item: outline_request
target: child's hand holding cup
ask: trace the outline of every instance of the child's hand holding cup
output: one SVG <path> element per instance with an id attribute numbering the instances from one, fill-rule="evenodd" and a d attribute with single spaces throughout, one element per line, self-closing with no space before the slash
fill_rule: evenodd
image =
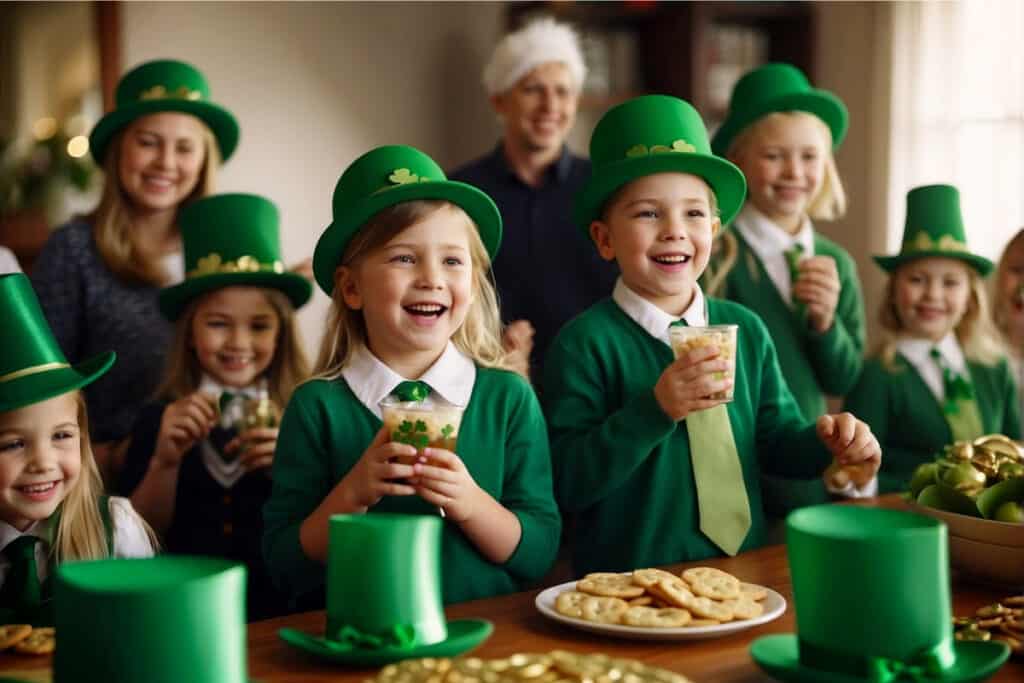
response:
<path id="1" fill-rule="evenodd" d="M 694 327 L 683 325 L 674 325 L 669 328 L 670 341 L 676 360 L 696 348 L 713 347 L 718 351 L 717 359 L 726 361 L 729 367 L 725 370 L 712 373 L 713 378 L 719 380 L 735 378 L 735 373 L 738 325 L 726 324 L 701 327 Z M 730 385 L 726 390 L 712 393 L 705 398 L 726 402 L 732 402 L 734 395 L 734 386 Z"/>
<path id="2" fill-rule="evenodd" d="M 413 445 L 418 453 L 414 456 L 397 456 L 400 463 L 411 465 L 421 459 L 425 448 L 436 448 L 454 452 L 464 408 L 441 400 L 432 396 L 421 400 L 403 401 L 390 396 L 380 403 L 383 422 L 391 441 Z"/>
<path id="3" fill-rule="evenodd" d="M 737 325 L 719 325 L 707 327 L 687 327 L 674 324 L 669 330 L 670 341 L 676 360 L 663 371 L 654 389 L 655 398 L 665 414 L 677 422 L 686 418 L 689 414 L 709 409 L 733 400 L 733 385 L 735 369 Z"/>

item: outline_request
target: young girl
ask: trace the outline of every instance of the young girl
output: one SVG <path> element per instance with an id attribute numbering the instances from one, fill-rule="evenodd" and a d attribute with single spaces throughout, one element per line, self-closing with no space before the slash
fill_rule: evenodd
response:
<path id="1" fill-rule="evenodd" d="M 316 369 L 317 378 L 299 387 L 285 412 L 273 471 L 274 489 L 265 511 L 264 555 L 277 582 L 293 596 L 319 596 L 324 586 L 329 517 L 333 514 L 391 512 L 445 516 L 442 545 L 443 599 L 450 603 L 519 590 L 550 568 L 557 550 L 561 522 L 552 495 L 549 454 L 544 421 L 533 391 L 522 377 L 504 368 L 498 308 L 488 269 L 501 237 L 501 217 L 489 196 L 469 185 L 447 180 L 440 168 L 421 151 L 400 145 L 373 149 L 352 163 L 339 180 L 333 198 L 334 221 L 320 238 L 313 258 L 318 285 L 333 298 L 332 312 Z M 399 398 L 465 406 L 455 448 L 417 447 L 394 441 L 382 424 L 381 402 L 396 391 Z"/>
<path id="2" fill-rule="evenodd" d="M 1007 244 L 998 265 L 995 285 L 994 320 L 1002 334 L 1008 351 L 1008 356 L 1017 387 L 1021 410 L 1024 415 L 1024 230 L 1020 230 Z"/>
<path id="3" fill-rule="evenodd" d="M 180 220 L 188 271 L 184 283 L 161 290 L 160 309 L 176 328 L 157 402 L 142 409 L 135 426 L 121 479 L 121 488 L 147 520 L 165 539 L 169 552 L 222 556 L 248 565 L 248 619 L 262 619 L 284 611 L 285 602 L 269 580 L 260 552 L 263 529 L 261 510 L 272 489 L 269 474 L 278 433 L 274 409 L 263 398 L 283 407 L 297 384 L 309 375 L 298 333 L 294 311 L 309 299 L 312 284 L 297 274 L 283 272 L 279 255 L 277 209 L 270 201 L 255 195 L 228 194 L 197 201 L 182 212 Z"/>
<path id="4" fill-rule="evenodd" d="M 758 313 L 767 325 L 778 350 L 781 370 L 804 415 L 812 420 L 826 411 L 826 395 L 843 395 L 851 388 L 859 372 L 865 341 L 864 305 L 854 262 L 844 249 L 816 232 L 811 220 L 834 220 L 844 215 L 846 200 L 833 155 L 846 134 L 848 118 L 845 106 L 833 93 L 812 88 L 799 70 L 787 64 L 768 64 L 743 76 L 732 93 L 729 115 L 712 140 L 712 150 L 736 163 L 747 179 L 748 193 L 744 207 L 722 240 L 717 267 L 707 280 L 709 291 L 741 303 Z M 821 482 L 788 482 L 767 476 L 764 483 L 769 510 L 779 514 L 798 506 L 827 500 Z"/>
<path id="5" fill-rule="evenodd" d="M 155 545 L 146 524 L 136 515 L 128 499 L 104 497 L 98 471 L 91 449 L 84 398 L 80 389 L 108 371 L 116 357 L 111 351 L 70 366 L 50 332 L 28 279 L 21 274 L 0 275 L 0 382 L 0 615 L 1 623 L 53 624 L 50 574 L 63 561 L 112 557 L 147 557 L 153 555 Z"/>
<path id="6" fill-rule="evenodd" d="M 992 270 L 991 262 L 967 251 L 958 191 L 948 184 L 914 188 L 907 194 L 907 212 L 901 252 L 895 256 L 875 257 L 876 262 L 890 274 L 879 320 L 890 336 L 866 362 L 860 379 L 847 397 L 845 407 L 863 417 L 883 445 L 886 458 L 878 479 L 881 492 L 904 491 L 916 466 L 931 461 L 949 443 L 998 432 L 1017 440 L 1020 436 L 1020 414 L 1013 381 L 997 336 L 989 321 L 986 296 L 981 279 Z"/>

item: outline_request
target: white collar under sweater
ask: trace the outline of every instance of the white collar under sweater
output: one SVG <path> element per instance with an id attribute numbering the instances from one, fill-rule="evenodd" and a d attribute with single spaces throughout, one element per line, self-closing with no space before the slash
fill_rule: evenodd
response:
<path id="1" fill-rule="evenodd" d="M 808 217 L 804 217 L 801 227 L 796 235 L 791 235 L 754 207 L 751 202 L 747 202 L 733 223 L 734 228 L 739 231 L 744 240 L 762 263 L 767 274 L 786 303 L 792 305 L 792 283 L 790 271 L 785 253 L 798 244 L 802 247 L 803 258 L 814 256 L 814 234 L 813 225 Z"/>
<path id="2" fill-rule="evenodd" d="M 653 337 L 670 346 L 669 326 L 681 318 L 669 314 L 628 287 L 620 276 L 616 283 L 612 296 L 613 300 L 623 311 L 630 318 Z M 702 327 L 707 325 L 706 300 L 699 285 L 694 284 L 694 296 L 690 304 L 681 317 L 690 327 Z"/>
<path id="3" fill-rule="evenodd" d="M 912 338 L 902 338 L 896 341 L 896 350 L 909 361 L 941 405 L 945 399 L 944 386 L 942 372 L 930 354 L 933 347 L 938 349 L 946 365 L 955 373 L 969 379 L 965 357 L 954 333 L 950 332 L 937 344 L 928 339 Z"/>

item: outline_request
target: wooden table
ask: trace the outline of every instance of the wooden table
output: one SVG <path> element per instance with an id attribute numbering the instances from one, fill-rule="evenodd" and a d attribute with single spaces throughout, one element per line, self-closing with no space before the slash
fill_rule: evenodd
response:
<path id="1" fill-rule="evenodd" d="M 446 611 L 449 618 L 486 618 L 495 624 L 495 633 L 472 654 L 485 658 L 505 657 L 520 652 L 544 652 L 561 649 L 583 653 L 598 652 L 638 659 L 649 664 L 677 671 L 697 683 L 751 683 L 771 680 L 758 669 L 749 655 L 750 642 L 765 634 L 795 632 L 795 623 L 789 570 L 784 546 L 770 546 L 735 557 L 673 566 L 674 571 L 696 564 L 715 566 L 751 582 L 768 586 L 782 594 L 789 604 L 785 613 L 774 622 L 716 639 L 672 642 L 651 642 L 616 640 L 579 631 L 547 619 L 535 609 L 534 599 L 539 590 L 465 603 L 449 607 Z M 278 638 L 277 629 L 287 626 L 313 633 L 323 632 L 325 620 L 323 611 L 300 614 L 254 623 L 249 626 L 249 674 L 255 680 L 264 683 L 290 683 L 326 681 L 337 683 L 359 683 L 376 673 L 374 669 L 354 669 L 320 660 L 292 648 Z M 965 584 L 954 584 L 954 614 L 971 615 L 979 606 L 999 600 L 1006 592 Z M 991 681 L 1007 683 L 1024 681 L 1024 659 L 1010 660 Z M 48 661 L 1 655 L 0 670 L 12 669 L 47 669 Z M 861 504 L 884 507 L 900 507 L 900 503 L 891 496 Z"/>

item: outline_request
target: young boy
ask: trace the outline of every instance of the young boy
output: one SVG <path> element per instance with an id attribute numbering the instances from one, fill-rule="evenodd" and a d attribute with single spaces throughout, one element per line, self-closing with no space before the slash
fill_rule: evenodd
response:
<path id="1" fill-rule="evenodd" d="M 741 206 L 746 186 L 742 175 L 732 163 L 711 154 L 703 122 L 689 103 L 667 96 L 643 96 L 612 109 L 599 121 L 591 141 L 592 176 L 577 199 L 575 217 L 605 259 L 616 259 L 622 273 L 611 299 L 600 302 L 565 326 L 554 342 L 545 363 L 544 399 L 551 437 L 556 494 L 563 509 L 576 517 L 575 571 L 624 570 L 709 557 L 754 548 L 763 541 L 764 517 L 758 480 L 761 467 L 786 477 L 819 477 L 833 455 L 842 465 L 865 461 L 877 472 L 881 449 L 866 425 L 847 413 L 821 416 L 816 426 L 803 418 L 780 372 L 775 349 L 763 323 L 742 305 L 706 298 L 697 283 L 708 261 L 713 235 Z M 738 326 L 735 375 L 726 376 L 730 364 L 715 346 L 692 349 L 673 361 L 668 328 L 679 320 L 691 327 L 727 324 Z M 712 396 L 735 391 L 731 402 Z"/>

